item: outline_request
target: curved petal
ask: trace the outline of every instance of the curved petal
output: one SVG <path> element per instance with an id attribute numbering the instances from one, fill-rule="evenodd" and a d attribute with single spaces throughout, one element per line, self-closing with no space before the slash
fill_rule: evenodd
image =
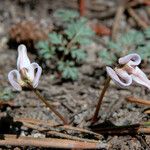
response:
<path id="1" fill-rule="evenodd" d="M 140 68 L 136 67 L 134 72 L 133 72 L 131 76 L 132 76 L 133 81 L 134 81 L 138 84 L 142 85 L 150 89 L 150 81 L 145 74 Z"/>
<path id="2" fill-rule="evenodd" d="M 26 69 L 27 77 L 32 83 L 34 79 L 34 73 L 35 75 L 34 70 L 35 70 L 33 66 L 32 65 L 31 63 Z"/>
<path id="3" fill-rule="evenodd" d="M 135 66 L 139 65 L 141 62 L 141 58 L 138 54 L 134 53 L 132 54 L 127 55 L 123 57 L 122 57 L 118 60 L 119 64 L 127 64 L 128 62 L 128 65 Z"/>
<path id="4" fill-rule="evenodd" d="M 106 67 L 106 70 L 108 74 L 115 83 L 121 87 L 126 87 L 130 85 L 131 85 L 132 81 L 132 79 L 130 75 L 125 71 L 121 69 L 116 69 L 115 71 L 111 68 L 110 67 Z"/>
<path id="5" fill-rule="evenodd" d="M 19 72 L 17 70 L 13 70 L 11 71 L 10 71 L 8 75 L 8 79 L 10 83 L 16 90 L 21 91 L 22 89 L 21 84 L 20 86 L 19 81 L 21 81 L 21 78 Z M 15 78 L 16 78 L 16 79 L 15 80 Z"/>
<path id="6" fill-rule="evenodd" d="M 24 68 L 26 68 L 30 65 L 30 61 L 27 55 L 27 50 L 25 45 L 22 44 L 18 46 L 18 54 L 17 65 L 17 69 L 20 70 Z"/>
<path id="7" fill-rule="evenodd" d="M 33 81 L 33 84 L 32 84 L 35 89 L 38 85 L 39 79 L 41 75 L 42 72 L 42 68 L 36 63 L 32 63 L 31 65 L 35 71 L 35 69 L 37 69 L 37 73 L 36 71 L 34 79 Z"/>

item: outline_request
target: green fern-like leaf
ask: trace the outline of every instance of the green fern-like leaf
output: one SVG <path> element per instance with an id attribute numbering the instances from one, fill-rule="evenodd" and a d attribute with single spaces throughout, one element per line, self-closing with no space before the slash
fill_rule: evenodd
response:
<path id="1" fill-rule="evenodd" d="M 62 9 L 57 10 L 54 14 L 54 16 L 60 19 L 61 21 L 70 22 L 71 20 L 79 17 L 79 13 L 77 11 Z"/>
<path id="2" fill-rule="evenodd" d="M 139 32 L 135 30 L 131 30 L 130 32 L 126 33 L 126 34 L 121 36 L 118 42 L 119 42 L 123 45 L 122 46 L 126 47 L 124 46 L 128 46 L 127 47 L 131 45 L 138 44 L 142 43 L 144 40 L 144 36 L 142 32 Z"/>
<path id="3" fill-rule="evenodd" d="M 43 50 L 43 49 L 46 50 L 44 49 L 48 50 L 49 49 L 49 45 L 48 41 L 41 41 L 37 43 L 36 46 L 37 48 Z"/>
<path id="4" fill-rule="evenodd" d="M 114 55 L 116 54 L 110 53 L 110 51 L 108 51 L 105 49 L 102 50 L 98 52 L 98 56 L 102 59 L 103 63 L 105 63 L 107 65 L 112 65 L 117 59 L 118 58 Z"/>
<path id="5" fill-rule="evenodd" d="M 71 53 L 72 58 L 76 59 L 78 63 L 79 62 L 85 60 L 86 56 L 87 56 L 84 50 L 80 49 L 73 49 L 72 48 Z"/>
<path id="6" fill-rule="evenodd" d="M 120 57 L 124 55 L 125 54 L 133 52 L 138 53 L 141 57 L 141 58 L 150 62 L 150 29 L 148 29 L 144 31 L 144 33 L 141 31 L 132 30 L 127 33 L 120 35 L 116 42 L 110 40 L 107 44 L 107 49 L 103 50 L 101 50 L 98 54 L 99 58 L 100 56 L 104 63 L 106 64 L 111 64 L 115 61 L 117 57 Z"/>
<path id="7" fill-rule="evenodd" d="M 149 61 L 150 63 L 150 43 L 146 44 L 148 45 L 143 46 L 139 46 L 136 51 L 141 57 L 143 59 L 144 61 L 144 59 Z"/>
<path id="8" fill-rule="evenodd" d="M 121 43 L 117 42 L 116 43 L 112 41 L 109 41 L 108 44 L 108 48 L 114 50 L 114 51 L 118 51 L 119 52 L 123 50 L 123 46 L 122 48 Z"/>
<path id="9" fill-rule="evenodd" d="M 69 39 L 73 39 L 74 37 L 74 42 L 77 42 L 81 44 L 89 44 L 90 42 L 89 38 L 91 38 L 94 34 L 94 33 L 90 27 L 86 25 L 86 22 L 80 20 L 75 22 L 74 22 L 68 25 L 67 29 L 65 30 L 65 34 L 67 35 Z"/>
<path id="10" fill-rule="evenodd" d="M 58 71 L 62 76 L 63 78 L 75 80 L 78 76 L 78 71 L 76 67 L 76 65 L 85 59 L 87 55 L 86 54 L 84 50 L 81 49 L 86 45 L 91 44 L 94 33 L 87 23 L 88 22 L 86 18 L 80 17 L 78 13 L 73 11 L 60 9 L 62 10 L 55 11 L 54 16 L 62 23 L 62 27 L 60 28 L 60 26 L 59 22 L 55 24 L 58 28 L 55 29 L 60 29 L 57 34 L 57 32 L 55 32 L 49 33 L 48 38 L 48 40 L 39 42 L 36 47 L 39 49 L 39 56 L 45 59 L 45 60 L 49 59 L 49 61 L 54 62 L 55 62 L 54 67 L 56 68 L 56 72 Z"/>
<path id="11" fill-rule="evenodd" d="M 150 38 L 150 28 L 149 28 L 145 30 L 144 33 L 145 34 L 146 38 Z"/>
<path id="12" fill-rule="evenodd" d="M 39 51 L 38 52 L 40 56 L 46 59 L 48 59 L 52 58 L 55 54 L 55 47 L 49 47 L 49 45 L 48 41 L 42 41 L 38 42 L 36 46 L 38 50 L 39 48 Z"/>
<path id="13" fill-rule="evenodd" d="M 0 94 L 0 100 L 5 100 L 3 101 L 12 100 L 15 96 L 15 95 L 10 89 L 6 88 L 0 90 L 1 91 Z"/>
<path id="14" fill-rule="evenodd" d="M 61 60 L 58 64 L 58 69 L 61 73 L 62 71 L 62 77 L 65 79 L 69 79 L 76 80 L 78 77 L 78 71 L 76 67 L 74 66 L 74 62 L 70 61 L 62 62 Z"/>
<path id="15" fill-rule="evenodd" d="M 62 44 L 62 37 L 63 39 L 62 35 L 55 32 L 52 33 L 49 34 L 49 36 L 48 34 L 50 43 L 55 44 Z"/>
<path id="16" fill-rule="evenodd" d="M 65 79 L 69 79 L 76 80 L 78 77 L 78 72 L 76 67 L 71 67 L 67 66 L 66 69 L 65 67 L 62 73 L 62 77 Z"/>

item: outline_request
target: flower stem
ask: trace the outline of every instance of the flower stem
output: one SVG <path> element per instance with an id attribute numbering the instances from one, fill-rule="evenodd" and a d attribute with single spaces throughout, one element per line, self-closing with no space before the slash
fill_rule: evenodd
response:
<path id="1" fill-rule="evenodd" d="M 58 115 L 58 118 L 60 118 L 65 126 L 66 125 L 68 124 L 68 121 L 57 111 L 55 109 L 52 105 L 48 103 L 46 99 L 42 96 L 38 90 L 33 88 L 33 87 L 29 82 L 28 84 L 29 86 L 35 94 L 39 99 L 40 100 L 53 112 L 54 112 L 57 117 Z"/>
<path id="2" fill-rule="evenodd" d="M 94 124 L 98 119 L 98 115 L 102 102 L 103 99 L 106 91 L 108 89 L 111 78 L 109 77 L 108 77 L 105 82 L 104 86 L 99 98 L 96 108 L 94 115 L 92 119 L 92 124 Z"/>

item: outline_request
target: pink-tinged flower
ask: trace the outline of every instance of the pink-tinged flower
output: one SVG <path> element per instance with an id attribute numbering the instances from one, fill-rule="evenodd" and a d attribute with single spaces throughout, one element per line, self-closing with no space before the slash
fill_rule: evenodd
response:
<path id="1" fill-rule="evenodd" d="M 26 45 L 21 44 L 20 46 L 19 44 L 18 51 L 17 67 L 17 71 L 16 69 L 9 72 L 8 77 L 9 81 L 14 88 L 19 91 L 23 90 L 22 89 L 22 87 L 27 86 L 26 81 L 30 82 L 30 83 L 35 89 L 38 85 L 39 79 L 41 75 L 42 71 L 42 68 L 36 63 L 35 62 L 31 63 L 30 62 L 30 61 L 27 55 L 27 50 L 25 46 Z"/>
<path id="2" fill-rule="evenodd" d="M 120 58 L 118 61 L 120 65 L 121 63 L 123 65 L 128 64 L 129 66 L 133 66 L 131 67 L 139 65 L 141 62 L 141 58 L 138 54 L 134 53 L 135 54 L 130 54 Z"/>
<path id="3" fill-rule="evenodd" d="M 136 67 L 135 68 L 132 73 L 131 75 L 134 82 L 138 84 L 142 85 L 148 88 L 149 90 L 150 88 L 150 81 L 145 74 L 140 68 Z"/>
<path id="4" fill-rule="evenodd" d="M 117 67 L 114 71 L 111 67 L 106 67 L 106 70 L 108 74 L 111 78 L 118 86 L 122 87 L 126 87 L 130 85 L 131 85 L 132 81 L 132 79 L 131 75 L 130 75 L 125 71 L 121 69 L 117 69 Z"/>
<path id="5" fill-rule="evenodd" d="M 121 58 L 118 60 L 119 64 L 123 65 L 124 66 L 120 68 L 116 68 L 113 70 L 112 68 L 108 67 L 106 67 L 106 70 L 108 74 L 115 83 L 121 87 L 126 87 L 132 84 L 133 81 L 138 84 L 142 85 L 150 89 L 150 81 L 145 74 L 138 66 L 141 62 L 141 59 L 139 55 L 135 53 L 134 54 L 130 54 Z"/>

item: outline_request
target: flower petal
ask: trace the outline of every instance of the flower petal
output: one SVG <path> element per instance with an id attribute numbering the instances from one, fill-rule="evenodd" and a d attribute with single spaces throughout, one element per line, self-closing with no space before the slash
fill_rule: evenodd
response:
<path id="1" fill-rule="evenodd" d="M 111 68 L 110 67 L 106 67 L 106 70 L 108 74 L 115 83 L 121 87 L 126 87 L 130 85 L 131 85 L 132 81 L 132 79 L 130 75 L 125 71 L 121 69 L 115 69 L 115 71 Z"/>
<path id="2" fill-rule="evenodd" d="M 134 70 L 136 71 L 132 72 L 131 76 L 132 76 L 133 81 L 134 81 L 138 84 L 142 85 L 150 89 L 150 81 L 145 74 L 140 68 L 136 67 Z"/>
<path id="3" fill-rule="evenodd" d="M 141 58 L 138 54 L 134 53 L 132 54 L 127 55 L 123 57 L 122 57 L 118 60 L 119 64 L 127 64 L 128 62 L 128 65 L 135 66 L 139 65 L 141 62 Z"/>
<path id="4" fill-rule="evenodd" d="M 37 69 L 37 73 L 36 71 L 34 79 L 33 82 L 33 84 L 32 84 L 35 89 L 38 85 L 39 79 L 41 75 L 42 71 L 42 69 L 37 63 L 33 63 L 31 64 L 34 70 Z"/>
<path id="5" fill-rule="evenodd" d="M 27 50 L 25 45 L 22 44 L 18 46 L 18 54 L 17 65 L 17 69 L 20 70 L 24 68 L 26 68 L 30 65 L 30 61 L 27 55 Z"/>
<path id="6" fill-rule="evenodd" d="M 11 71 L 10 71 L 8 75 L 8 79 L 11 84 L 16 90 L 21 91 L 22 89 L 21 84 L 20 86 L 19 81 L 21 81 L 21 78 L 19 72 L 17 70 L 13 70 Z M 15 78 L 16 78 L 16 79 L 15 80 Z"/>
<path id="7" fill-rule="evenodd" d="M 34 73 L 35 75 L 34 70 L 35 70 L 32 64 L 30 64 L 26 69 L 27 78 L 32 82 L 33 82 L 34 78 Z"/>

